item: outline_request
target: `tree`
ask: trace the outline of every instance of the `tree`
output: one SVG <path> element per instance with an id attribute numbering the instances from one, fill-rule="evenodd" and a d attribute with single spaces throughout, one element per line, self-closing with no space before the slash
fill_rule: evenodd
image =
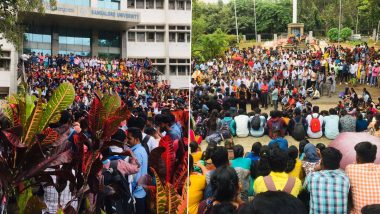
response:
<path id="1" fill-rule="evenodd" d="M 43 13 L 44 11 L 43 1 L 39 0 L 2 0 L 0 3 L 0 31 L 1 37 L 14 44 L 17 48 L 21 47 L 23 28 L 21 24 L 23 17 L 23 12 L 38 12 Z M 56 5 L 56 0 L 50 0 L 50 5 Z"/>
<path id="2" fill-rule="evenodd" d="M 222 55 L 224 51 L 228 48 L 229 44 L 229 36 L 220 29 L 217 29 L 214 33 L 205 35 L 202 35 L 199 39 L 195 44 L 192 44 L 192 53 L 194 58 L 197 58 L 203 61 L 204 60 L 208 60 Z"/>

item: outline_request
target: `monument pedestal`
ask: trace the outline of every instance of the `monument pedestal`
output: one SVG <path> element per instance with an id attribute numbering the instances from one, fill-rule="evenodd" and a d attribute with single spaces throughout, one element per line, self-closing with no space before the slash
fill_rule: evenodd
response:
<path id="1" fill-rule="evenodd" d="M 304 34 L 304 24 L 302 23 L 289 23 L 288 26 L 288 37 L 293 34 L 293 35 L 298 36 L 298 35 L 301 36 Z"/>

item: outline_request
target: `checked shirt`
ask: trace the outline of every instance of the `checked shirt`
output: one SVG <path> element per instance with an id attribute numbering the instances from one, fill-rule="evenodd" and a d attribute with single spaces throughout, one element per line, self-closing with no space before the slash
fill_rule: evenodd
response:
<path id="1" fill-rule="evenodd" d="M 347 175 L 341 170 L 337 169 L 338 170 L 324 170 L 310 173 L 305 180 L 304 186 L 310 193 L 310 214 L 348 214 L 348 197 L 350 186 L 349 179 Z"/>

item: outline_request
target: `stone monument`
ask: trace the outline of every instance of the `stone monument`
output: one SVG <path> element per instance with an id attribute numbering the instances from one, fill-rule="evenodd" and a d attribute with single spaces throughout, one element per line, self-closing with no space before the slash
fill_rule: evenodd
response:
<path id="1" fill-rule="evenodd" d="M 288 37 L 293 34 L 294 35 L 297 37 L 301 37 L 304 33 L 304 24 L 302 23 L 297 23 L 297 0 L 293 0 L 292 21 L 292 23 L 289 23 L 288 26 Z"/>

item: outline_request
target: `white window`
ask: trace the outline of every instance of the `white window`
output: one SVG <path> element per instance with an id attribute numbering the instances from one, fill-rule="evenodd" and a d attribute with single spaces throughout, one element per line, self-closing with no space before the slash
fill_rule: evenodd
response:
<path id="1" fill-rule="evenodd" d="M 135 42 L 136 40 L 136 33 L 134 32 L 128 32 L 128 41 L 131 42 Z"/>
<path id="2" fill-rule="evenodd" d="M 155 42 L 155 33 L 153 32 L 147 32 L 147 42 Z"/>

